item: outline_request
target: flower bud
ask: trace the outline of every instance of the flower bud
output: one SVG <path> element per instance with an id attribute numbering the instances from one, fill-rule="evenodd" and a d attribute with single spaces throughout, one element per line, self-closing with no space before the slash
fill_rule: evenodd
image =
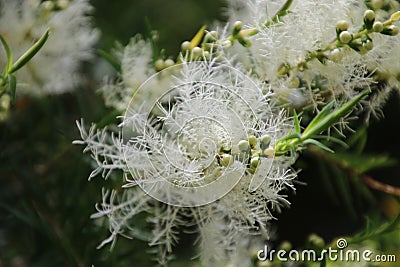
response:
<path id="1" fill-rule="evenodd" d="M 366 29 L 370 30 L 371 29 L 372 29 L 373 24 L 375 20 L 375 12 L 372 10 L 366 10 L 364 13 L 364 22 Z"/>
<path id="2" fill-rule="evenodd" d="M 374 32 L 381 32 L 383 30 L 384 26 L 382 22 L 378 21 L 377 21 L 373 24 L 372 28 Z"/>
<path id="3" fill-rule="evenodd" d="M 394 25 L 390 25 L 390 26 L 384 28 L 381 32 L 383 34 L 393 36 L 397 35 L 399 33 L 399 29 L 398 27 Z"/>
<path id="4" fill-rule="evenodd" d="M 363 47 L 367 50 L 369 51 L 373 49 L 374 46 L 372 41 L 368 40 L 364 43 L 363 42 Z"/>
<path id="5" fill-rule="evenodd" d="M 371 0 L 371 4 L 372 8 L 376 9 L 374 10 L 378 9 L 381 9 L 385 3 L 384 4 L 384 0 Z"/>
<path id="6" fill-rule="evenodd" d="M 212 31 L 208 32 L 205 36 L 205 40 L 210 41 L 214 41 L 218 39 L 218 33 L 215 31 Z"/>
<path id="7" fill-rule="evenodd" d="M 338 62 L 342 59 L 343 55 L 339 49 L 335 49 L 331 51 L 329 55 L 329 59 L 333 61 L 334 62 Z"/>
<path id="8" fill-rule="evenodd" d="M 192 52 L 193 56 L 198 57 L 202 55 L 203 49 L 199 47 L 194 47 L 192 50 Z"/>
<path id="9" fill-rule="evenodd" d="M 241 21 L 237 21 L 234 23 L 234 27 L 232 31 L 232 35 L 235 36 L 240 32 L 243 26 L 243 23 Z"/>
<path id="10" fill-rule="evenodd" d="M 182 51 L 186 51 L 190 49 L 190 42 L 188 41 L 184 41 L 181 45 L 181 47 Z"/>
<path id="11" fill-rule="evenodd" d="M 275 150 L 271 147 L 268 148 L 263 151 L 264 155 L 265 155 L 270 158 L 273 158 L 275 154 Z"/>
<path id="12" fill-rule="evenodd" d="M 364 20 L 366 20 L 371 21 L 375 19 L 375 12 L 372 10 L 366 10 L 364 13 Z"/>
<path id="13" fill-rule="evenodd" d="M 257 168 L 257 165 L 258 167 L 260 160 L 259 162 L 259 158 L 258 156 L 256 157 L 251 158 L 250 163 L 251 167 L 256 168 Z"/>
<path id="14" fill-rule="evenodd" d="M 336 27 L 336 28 L 339 32 L 347 30 L 349 27 L 349 23 L 345 20 L 341 20 L 337 22 Z"/>
<path id="15" fill-rule="evenodd" d="M 69 1 L 67 0 L 59 0 L 57 3 L 57 7 L 62 10 L 66 9 L 66 7 L 67 9 L 69 5 Z"/>
<path id="16" fill-rule="evenodd" d="M 257 139 L 254 135 L 250 135 L 248 138 L 249 143 L 251 147 L 255 147 L 257 143 Z"/>
<path id="17" fill-rule="evenodd" d="M 232 42 L 230 40 L 227 40 L 223 41 L 221 45 L 223 46 L 221 47 L 228 48 L 232 46 Z"/>
<path id="18" fill-rule="evenodd" d="M 317 247 L 321 248 L 325 246 L 325 243 L 323 239 L 319 236 L 315 234 L 311 234 L 308 238 L 308 241 L 313 245 Z"/>
<path id="19" fill-rule="evenodd" d="M 175 63 L 172 59 L 169 59 L 165 60 L 164 64 L 165 68 L 169 67 L 174 65 Z"/>
<path id="20" fill-rule="evenodd" d="M 245 140 L 241 140 L 238 145 L 239 149 L 239 150 L 244 152 L 249 150 L 250 147 L 249 142 L 250 141 Z"/>
<path id="21" fill-rule="evenodd" d="M 221 158 L 220 162 L 222 166 L 227 167 L 231 166 L 233 164 L 234 160 L 232 156 L 232 155 L 227 154 L 223 154 L 221 157 Z"/>
<path id="22" fill-rule="evenodd" d="M 295 76 L 294 78 L 293 76 L 292 80 L 291 78 L 288 84 L 288 87 L 291 88 L 298 88 L 300 85 L 300 80 L 299 78 Z"/>
<path id="23" fill-rule="evenodd" d="M 344 31 L 339 34 L 339 39 L 341 42 L 346 44 L 351 42 L 353 38 L 351 33 L 347 31 Z"/>
<path id="24" fill-rule="evenodd" d="M 210 59 L 210 52 L 208 51 L 204 51 L 203 53 L 203 57 L 208 60 Z"/>
<path id="25" fill-rule="evenodd" d="M 53 10 L 54 8 L 54 3 L 51 1 L 43 1 L 41 5 L 44 10 L 49 11 Z"/>
<path id="26" fill-rule="evenodd" d="M 153 64 L 155 64 L 155 68 L 158 72 L 159 71 L 165 68 L 165 64 L 163 59 L 159 59 Z"/>
<path id="27" fill-rule="evenodd" d="M 271 141 L 271 137 L 270 136 L 266 134 L 267 135 L 264 135 L 260 138 L 262 147 L 264 148 L 265 146 L 265 148 L 268 147 Z"/>

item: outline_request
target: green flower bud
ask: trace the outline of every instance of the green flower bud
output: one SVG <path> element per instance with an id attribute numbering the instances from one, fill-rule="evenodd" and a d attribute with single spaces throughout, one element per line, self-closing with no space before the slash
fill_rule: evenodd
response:
<path id="1" fill-rule="evenodd" d="M 232 46 L 232 42 L 230 40 L 227 40 L 223 41 L 221 45 L 223 46 L 221 47 L 228 48 Z"/>
<path id="2" fill-rule="evenodd" d="M 156 60 L 155 64 L 154 62 L 156 70 L 159 71 L 165 68 L 165 64 L 163 59 L 160 59 Z"/>
<path id="3" fill-rule="evenodd" d="M 0 110 L 9 110 L 11 101 L 11 98 L 9 94 L 3 94 L 0 98 Z"/>
<path id="4" fill-rule="evenodd" d="M 344 31 L 339 34 L 339 39 L 342 43 L 347 44 L 351 42 L 353 38 L 352 34 L 351 33 L 347 31 Z"/>
<path id="5" fill-rule="evenodd" d="M 372 10 L 366 10 L 364 13 L 364 22 L 366 29 L 370 30 L 371 29 L 372 29 L 373 24 L 375 20 L 375 12 Z"/>
<path id="6" fill-rule="evenodd" d="M 282 250 L 288 251 L 292 249 L 292 244 L 288 241 L 284 241 L 280 244 L 279 249 Z"/>
<path id="7" fill-rule="evenodd" d="M 263 154 L 270 158 L 273 158 L 275 155 L 275 149 L 274 149 L 271 147 L 268 148 L 263 151 Z"/>
<path id="8" fill-rule="evenodd" d="M 289 81 L 288 86 L 290 88 L 298 88 L 300 85 L 300 79 L 298 77 L 294 77 Z"/>
<path id="9" fill-rule="evenodd" d="M 69 5 L 69 1 L 67 0 L 61 0 L 57 2 L 57 7 L 62 10 L 66 9 Z"/>
<path id="10" fill-rule="evenodd" d="M 343 56 L 340 50 L 339 49 L 335 49 L 331 51 L 329 55 L 329 59 L 333 61 L 334 62 L 339 62 L 342 58 Z"/>
<path id="11" fill-rule="evenodd" d="M 243 26 L 243 23 L 241 21 L 237 21 L 234 23 L 234 27 L 232 31 L 232 35 L 235 36 L 240 32 Z"/>
<path id="12" fill-rule="evenodd" d="M 239 149 L 239 150 L 244 152 L 249 150 L 250 147 L 249 142 L 250 141 L 245 140 L 241 140 L 238 145 Z"/>
<path id="13" fill-rule="evenodd" d="M 375 19 L 375 12 L 372 10 L 366 10 L 364 13 L 364 20 L 366 20 L 371 21 Z"/>
<path id="14" fill-rule="evenodd" d="M 41 6 L 44 10 L 48 11 L 52 11 L 54 8 L 54 3 L 51 1 L 45 1 L 43 2 L 42 2 Z"/>
<path id="15" fill-rule="evenodd" d="M 208 32 L 205 36 L 205 40 L 208 41 L 214 41 L 218 39 L 218 33 L 215 31 L 212 31 Z"/>
<path id="16" fill-rule="evenodd" d="M 248 138 L 249 143 L 251 147 L 255 147 L 257 143 L 257 139 L 254 135 L 250 135 Z"/>
<path id="17" fill-rule="evenodd" d="M 269 145 L 271 141 L 271 137 L 270 136 L 266 134 L 267 135 L 264 135 L 260 138 L 261 142 L 262 148 L 267 148 Z"/>
<path id="18" fill-rule="evenodd" d="M 165 67 L 166 68 L 172 66 L 175 64 L 174 60 L 170 59 L 167 59 L 167 61 L 166 59 L 164 63 Z"/>
<path id="19" fill-rule="evenodd" d="M 251 158 L 250 163 L 251 167 L 256 168 L 257 168 L 257 165 L 258 167 L 260 160 L 259 162 L 259 158 L 258 156 L 256 157 Z"/>
<path id="20" fill-rule="evenodd" d="M 210 59 L 210 52 L 206 51 L 204 51 L 203 54 L 204 58 L 209 59 Z"/>
<path id="21" fill-rule="evenodd" d="M 250 47 L 251 45 L 251 41 L 243 38 L 238 38 L 238 42 L 243 46 L 246 47 Z"/>
<path id="22" fill-rule="evenodd" d="M 376 10 L 379 9 L 381 9 L 382 8 L 384 4 L 384 0 L 372 0 L 371 3 L 372 8 Z"/>
<path id="23" fill-rule="evenodd" d="M 363 47 L 367 50 L 369 51 L 373 49 L 374 46 L 372 41 L 368 40 L 364 43 L 363 42 Z"/>
<path id="24" fill-rule="evenodd" d="M 323 239 L 319 236 L 315 234 L 311 234 L 308 239 L 311 244 L 315 246 L 320 248 L 324 247 L 325 243 Z"/>
<path id="25" fill-rule="evenodd" d="M 374 32 L 381 32 L 383 30 L 384 26 L 382 22 L 378 21 L 377 21 L 373 24 L 372 28 Z"/>
<path id="26" fill-rule="evenodd" d="M 223 154 L 221 157 L 220 162 L 222 166 L 227 167 L 231 166 L 233 164 L 234 160 L 232 155 L 227 154 Z"/>
<path id="27" fill-rule="evenodd" d="M 202 55 L 203 49 L 199 47 L 194 47 L 192 50 L 192 52 L 193 56 L 198 57 Z"/>
<path id="28" fill-rule="evenodd" d="M 399 33 L 399 29 L 398 27 L 394 25 L 390 25 L 390 26 L 384 28 L 381 32 L 383 34 L 393 36 L 397 35 Z"/>
<path id="29" fill-rule="evenodd" d="M 222 171 L 221 167 L 219 167 L 215 168 L 212 172 L 212 175 L 215 177 L 219 177 L 221 175 Z"/>
<path id="30" fill-rule="evenodd" d="M 186 51 L 190 49 L 190 42 L 188 41 L 184 41 L 181 45 L 181 47 L 182 51 Z"/>
<path id="31" fill-rule="evenodd" d="M 339 32 L 347 30 L 349 27 L 349 23 L 345 20 L 341 20 L 337 22 L 336 27 L 337 31 L 339 31 Z"/>

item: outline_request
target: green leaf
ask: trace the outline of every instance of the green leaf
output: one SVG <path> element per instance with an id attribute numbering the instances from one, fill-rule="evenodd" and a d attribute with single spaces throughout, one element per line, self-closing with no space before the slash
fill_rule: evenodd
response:
<path id="1" fill-rule="evenodd" d="M 361 154 L 365 147 L 367 143 L 368 136 L 367 131 L 367 126 L 364 126 L 364 127 L 357 129 L 357 131 L 352 135 L 350 137 L 347 141 L 347 143 L 352 149 L 355 153 L 360 154 Z"/>
<path id="2" fill-rule="evenodd" d="M 28 62 L 32 59 L 32 57 L 36 55 L 43 46 L 47 40 L 50 34 L 50 29 L 47 29 L 46 31 L 37 42 L 20 57 L 13 65 L 8 71 L 9 73 L 13 73 L 15 72 L 22 67 Z"/>
<path id="3" fill-rule="evenodd" d="M 311 144 L 315 145 L 320 148 L 331 153 L 335 153 L 334 151 L 325 145 L 318 141 L 314 139 L 308 139 L 304 141 L 303 144 Z"/>
<path id="4" fill-rule="evenodd" d="M 360 173 L 364 173 L 371 170 L 379 168 L 389 167 L 394 165 L 398 163 L 398 161 L 386 155 L 379 155 L 357 154 L 352 154 L 341 152 L 333 156 L 336 160 L 356 170 Z"/>
<path id="5" fill-rule="evenodd" d="M 17 82 L 16 81 L 16 77 L 12 74 L 10 74 L 8 75 L 9 79 L 9 84 L 11 99 L 13 103 L 15 101 L 16 93 L 16 86 Z"/>
<path id="6" fill-rule="evenodd" d="M 11 68 L 13 59 L 11 50 L 7 43 L 1 34 L 0 35 L 0 39 L 2 43 L 6 53 L 7 59 L 7 63 L 6 67 L 3 72 L 3 76 L 7 75 L 7 74 Z"/>
<path id="7" fill-rule="evenodd" d="M 400 213 L 391 221 L 386 223 L 379 226 L 374 229 L 370 222 L 368 222 L 367 226 L 365 231 L 356 235 L 350 239 L 348 239 L 348 243 L 356 244 L 361 242 L 365 240 L 369 240 L 375 237 L 391 233 L 391 232 L 400 230 Z"/>
<path id="8" fill-rule="evenodd" d="M 304 131 L 302 135 L 302 140 L 305 140 L 311 138 L 332 126 L 335 123 L 345 116 L 346 114 L 350 112 L 355 105 L 370 92 L 369 88 L 363 91 L 358 95 L 337 109 L 332 112 L 330 111 L 332 107 L 333 103 L 332 102 L 325 106 L 321 111 L 310 123 Z"/>
<path id="9" fill-rule="evenodd" d="M 316 139 L 322 139 L 327 141 L 328 142 L 336 143 L 340 145 L 345 148 L 349 148 L 349 145 L 343 141 L 338 138 L 331 136 L 320 136 L 322 135 L 314 137 Z"/>
<path id="10" fill-rule="evenodd" d="M 294 128 L 295 132 L 299 134 L 301 133 L 301 129 L 298 116 L 296 110 L 294 110 Z"/>
<path id="11" fill-rule="evenodd" d="M 99 49 L 98 52 L 99 55 L 105 60 L 119 73 L 121 73 L 121 65 L 119 61 L 113 56 L 109 53 L 101 49 Z"/>
<path id="12" fill-rule="evenodd" d="M 310 129 L 314 127 L 330 113 L 333 108 L 334 104 L 334 101 L 332 101 L 326 105 L 312 120 L 308 125 L 305 130 L 306 133 L 307 129 Z"/>
<path id="13" fill-rule="evenodd" d="M 192 49 L 197 46 L 198 46 L 198 45 L 202 39 L 206 29 L 206 28 L 205 24 L 204 27 L 203 25 L 192 39 L 190 42 L 190 48 Z"/>

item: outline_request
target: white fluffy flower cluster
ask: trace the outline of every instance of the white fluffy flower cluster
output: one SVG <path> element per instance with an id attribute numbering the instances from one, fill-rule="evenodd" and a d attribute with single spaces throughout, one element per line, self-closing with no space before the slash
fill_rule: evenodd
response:
<path id="1" fill-rule="evenodd" d="M 92 57 L 92 48 L 99 36 L 99 32 L 92 28 L 88 13 L 93 10 L 88 0 L 62 0 L 54 1 L 22 0 L 12 1 L 0 0 L 0 32 L 11 48 L 15 58 L 17 58 L 30 48 L 33 43 L 40 38 L 48 27 L 51 31 L 51 35 L 42 49 L 25 67 L 18 71 L 17 76 L 19 84 L 18 92 L 35 95 L 50 94 L 57 94 L 73 90 L 82 81 L 83 77 L 79 69 L 82 61 L 87 60 Z M 6 58 L 3 49 L 0 53 L 0 64 L 4 66 Z"/>
<path id="2" fill-rule="evenodd" d="M 344 96 L 350 98 L 355 95 L 361 90 L 369 86 L 373 88 L 373 95 L 367 104 L 374 109 L 382 104 L 390 89 L 399 88 L 399 82 L 400 66 L 396 56 L 400 49 L 397 22 L 387 23 L 393 13 L 399 10 L 400 6 L 398 1 L 335 0 L 288 1 L 264 1 L 256 0 L 248 1 L 236 0 L 227 2 L 228 7 L 226 12 L 232 25 L 238 20 L 245 22 L 243 29 L 256 29 L 259 33 L 248 38 L 252 45 L 247 48 L 235 46 L 233 52 L 242 63 L 261 78 L 269 82 L 273 88 L 274 92 L 278 93 L 284 101 L 291 103 L 294 107 L 299 108 L 312 104 L 314 105 Z M 360 33 L 370 21 L 376 27 L 369 33 Z M 290 3 L 290 7 L 283 12 L 279 12 L 284 3 Z M 346 38 L 340 39 L 340 31 L 346 31 L 341 36 Z M 382 27 L 387 27 L 382 32 Z"/>
<path id="3" fill-rule="evenodd" d="M 93 128 L 87 133 L 83 125 L 79 124 L 82 140 L 75 143 L 86 144 L 86 151 L 90 151 L 97 164 L 91 178 L 101 172 L 107 177 L 113 170 L 122 169 L 125 174 L 125 189 L 122 197 L 118 198 L 115 192 L 104 194 L 104 203 L 98 207 L 98 212 L 95 217 L 108 216 L 112 235 L 104 243 L 113 241 L 117 234 L 136 235 L 132 218 L 144 211 L 148 213 L 155 226 L 149 243 L 158 246 L 162 264 L 178 236 L 178 227 L 196 226 L 199 233 L 202 261 L 209 266 L 215 266 L 232 261 L 247 238 L 255 234 L 268 235 L 268 223 L 273 218 L 272 211 L 279 211 L 281 206 L 289 204 L 282 193 L 287 189 L 293 188 L 292 181 L 296 175 L 289 167 L 295 159 L 290 156 L 274 157 L 270 152 L 276 140 L 288 134 L 292 128 L 292 124 L 285 114 L 274 106 L 273 96 L 270 90 L 226 62 L 221 64 L 211 60 L 200 62 L 187 62 L 161 72 L 144 83 L 135 94 L 139 98 L 153 88 L 158 75 L 169 77 L 161 88 L 157 88 L 158 96 L 138 106 L 134 97 L 124 117 L 122 135 L 110 137 L 105 131 L 98 131 Z"/>
<path id="4" fill-rule="evenodd" d="M 200 257 L 204 266 L 222 266 L 230 262 L 240 266 L 250 266 L 250 254 L 252 233 L 262 237 L 268 236 L 268 224 L 280 207 L 288 203 L 285 199 L 285 190 L 294 188 L 292 182 L 296 175 L 290 168 L 295 159 L 296 145 L 305 142 L 323 145 L 315 140 L 308 140 L 330 127 L 329 123 L 314 122 L 315 129 L 307 128 L 309 135 L 302 135 L 297 118 L 293 121 L 280 109 L 282 101 L 299 110 L 310 104 L 318 105 L 346 97 L 354 101 L 332 115 L 338 116 L 355 106 L 353 95 L 358 95 L 357 102 L 366 94 L 368 86 L 374 89 L 369 104 L 383 99 L 389 88 L 398 87 L 398 61 L 386 53 L 395 53 L 399 47 L 396 24 L 400 14 L 392 16 L 397 6 L 380 6 L 359 0 L 285 1 L 228 1 L 229 21 L 241 20 L 245 22 L 235 22 L 229 33 L 227 26 L 222 33 L 199 31 L 191 41 L 182 42 L 180 64 L 167 59 L 159 69 L 152 54 L 150 42 L 134 37 L 121 54 L 121 80 L 118 84 L 102 90 L 108 104 L 120 110 L 127 108 L 119 133 L 112 135 L 92 127 L 88 133 L 82 123 L 78 124 L 83 140 L 74 142 L 86 145 L 85 151 L 90 152 L 97 165 L 90 177 L 100 174 L 107 178 L 115 170 L 122 170 L 124 177 L 123 194 L 104 192 L 103 201 L 94 217 L 108 216 L 111 234 L 102 244 L 113 242 L 118 234 L 145 238 L 152 245 L 157 245 L 160 263 L 164 264 L 179 236 L 179 228 L 197 229 L 199 236 Z M 143 213 L 147 213 L 154 226 L 151 236 L 139 231 L 140 218 Z M 329 111 L 325 109 L 321 114 L 328 116 Z M 176 65 L 153 74 L 169 65 Z M 235 45 L 236 40 L 243 46 Z"/>

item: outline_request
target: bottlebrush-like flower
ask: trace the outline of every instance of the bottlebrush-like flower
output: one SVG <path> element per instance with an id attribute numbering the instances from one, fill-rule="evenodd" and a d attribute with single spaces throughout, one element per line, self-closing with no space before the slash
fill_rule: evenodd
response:
<path id="1" fill-rule="evenodd" d="M 235 46 L 232 53 L 237 55 L 237 60 L 262 79 L 268 81 L 276 93 L 286 102 L 297 108 L 301 108 L 310 104 L 315 106 L 344 96 L 350 99 L 364 88 L 372 87 L 372 94 L 371 101 L 363 101 L 365 107 L 375 109 L 377 105 L 372 99 L 385 99 L 390 91 L 385 86 L 392 88 L 399 88 L 398 76 L 399 72 L 399 65 L 395 55 L 400 46 L 398 40 L 398 12 L 399 4 L 395 1 L 367 1 L 357 0 L 347 1 L 343 0 L 329 1 L 279 1 L 238 1 L 227 1 L 229 21 L 239 20 L 243 21 L 243 31 L 250 29 L 257 29 L 257 34 L 248 37 L 249 47 Z"/>
<path id="2" fill-rule="evenodd" d="M 18 92 L 35 95 L 56 94 L 72 90 L 82 81 L 83 77 L 79 69 L 82 61 L 87 60 L 92 56 L 92 47 L 98 38 L 99 32 L 91 27 L 90 18 L 87 14 L 93 9 L 87 0 L 60 1 L 46 1 L 30 0 L 14 1 L 0 0 L 0 23 L 2 27 L 0 31 L 10 46 L 15 58 L 24 53 L 49 27 L 51 31 L 51 35 L 42 50 L 16 74 L 19 84 Z M 6 56 L 1 50 L 0 64 L 5 65 Z"/>
<path id="3" fill-rule="evenodd" d="M 279 211 L 281 206 L 289 204 L 282 193 L 289 188 L 293 188 L 292 181 L 296 175 L 290 168 L 294 160 L 293 156 L 274 157 L 272 148 L 277 140 L 292 131 L 292 124 L 285 114 L 274 106 L 273 95 L 258 82 L 227 63 L 218 63 L 211 61 L 185 63 L 158 73 L 170 77 L 152 103 L 147 102 L 139 106 L 133 100 L 124 117 L 122 135 L 109 137 L 105 131 L 98 131 L 93 128 L 87 133 L 83 125 L 78 124 L 83 139 L 74 143 L 84 144 L 98 165 L 91 177 L 101 172 L 106 178 L 112 170 L 122 169 L 125 174 L 125 189 L 120 199 L 115 192 L 104 194 L 104 200 L 94 217 L 108 216 L 110 223 L 111 236 L 103 244 L 113 241 L 118 234 L 135 235 L 133 216 L 146 211 L 155 227 L 148 243 L 157 246 L 159 253 L 158 258 L 163 265 L 178 238 L 179 227 L 198 227 L 201 247 L 201 260 L 211 266 L 232 262 L 243 245 L 242 240 L 255 234 L 268 235 L 268 224 L 273 217 L 272 212 Z M 157 79 L 157 74 L 142 85 L 136 93 L 137 97 L 154 87 L 151 79 Z"/>

